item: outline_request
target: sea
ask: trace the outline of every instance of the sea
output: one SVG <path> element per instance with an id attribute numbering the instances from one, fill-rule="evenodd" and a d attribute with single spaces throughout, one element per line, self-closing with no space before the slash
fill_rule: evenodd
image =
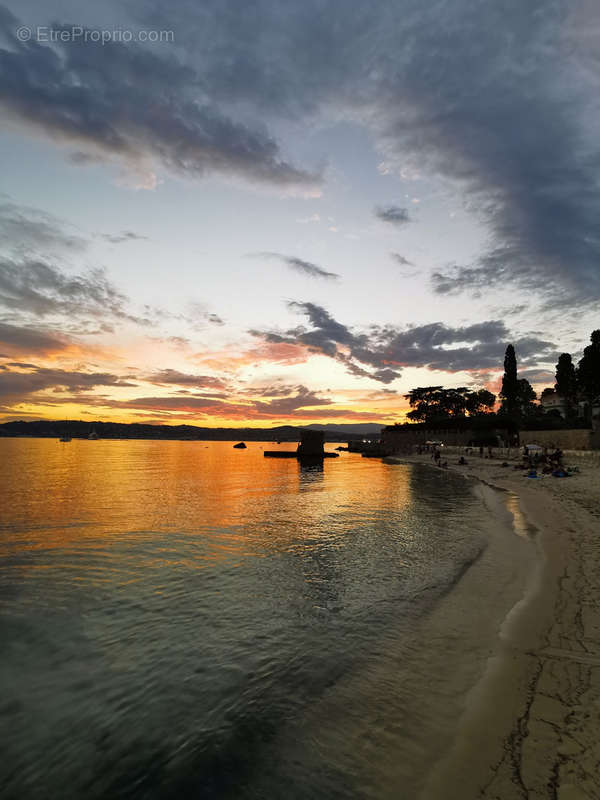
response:
<path id="1" fill-rule="evenodd" d="M 500 628 L 527 591 L 537 559 L 534 541 L 512 498 L 448 470 L 420 464 L 389 464 L 346 451 L 318 466 L 303 466 L 294 459 L 265 459 L 264 450 L 296 446 L 249 442 L 246 450 L 233 449 L 233 442 L 21 439 L 0 439 L 0 794 L 3 800 L 221 798 L 426 798 L 429 778 L 451 750 L 469 699 L 497 648 Z"/>

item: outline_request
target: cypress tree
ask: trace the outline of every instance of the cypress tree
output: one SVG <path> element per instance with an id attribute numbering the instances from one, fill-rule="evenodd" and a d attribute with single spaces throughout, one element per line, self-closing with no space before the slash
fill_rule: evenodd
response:
<path id="1" fill-rule="evenodd" d="M 502 386 L 500 394 L 502 398 L 502 411 L 509 416 L 514 416 L 517 410 L 518 391 L 519 389 L 517 375 L 517 364 L 515 352 L 513 345 L 509 344 L 506 348 L 504 362 L 504 374 L 502 380 Z"/>

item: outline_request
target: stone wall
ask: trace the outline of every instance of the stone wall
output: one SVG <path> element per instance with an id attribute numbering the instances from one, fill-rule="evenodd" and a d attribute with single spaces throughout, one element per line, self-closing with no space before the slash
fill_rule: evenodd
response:
<path id="1" fill-rule="evenodd" d="M 384 448 L 392 452 L 397 452 L 409 450 L 416 445 L 421 445 L 430 440 L 441 441 L 449 445 L 465 445 L 473 438 L 473 433 L 468 431 L 455 431 L 431 430 L 415 427 L 413 431 L 409 427 L 404 427 L 397 429 L 383 429 L 381 436 Z"/>
<path id="2" fill-rule="evenodd" d="M 382 434 L 383 447 L 391 453 L 410 451 L 414 446 L 422 445 L 428 440 L 437 440 L 442 441 L 446 447 L 464 447 L 481 435 L 474 431 L 438 430 L 431 430 L 418 427 L 403 426 L 398 428 L 383 429 Z M 520 444 L 536 444 L 553 449 L 557 447 L 564 451 L 579 451 L 600 450 L 600 431 L 593 432 L 588 429 L 569 429 L 565 430 L 531 431 L 520 431 Z M 495 433 L 490 431 L 490 436 Z M 499 432 L 502 440 L 502 432 Z"/>
<path id="3" fill-rule="evenodd" d="M 591 430 L 583 429 L 568 429 L 564 430 L 532 431 L 520 431 L 520 440 L 521 444 L 537 444 L 543 447 L 555 448 L 557 447 L 563 450 L 588 450 L 600 447 L 599 437 L 595 436 Z"/>
<path id="4" fill-rule="evenodd" d="M 441 441 L 446 446 L 466 446 L 471 443 L 490 438 L 494 439 L 497 434 L 501 441 L 509 435 L 504 431 L 491 430 L 487 431 L 479 431 L 470 429 L 458 430 L 429 429 L 420 427 L 402 426 L 395 428 L 391 426 L 388 429 L 383 429 L 381 435 L 383 447 L 391 453 L 398 452 L 407 452 L 415 446 L 422 445 L 427 441 Z"/>

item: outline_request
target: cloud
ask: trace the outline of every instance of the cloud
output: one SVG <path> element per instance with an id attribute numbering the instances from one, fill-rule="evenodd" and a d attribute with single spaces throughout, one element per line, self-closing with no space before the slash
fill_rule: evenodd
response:
<path id="1" fill-rule="evenodd" d="M 27 254 L 31 252 L 40 252 L 57 254 L 70 253 L 78 253 L 86 249 L 88 245 L 87 240 L 78 233 L 69 233 L 67 224 L 52 215 L 31 207 L 21 206 L 7 201 L 0 203 L 0 239 L 2 248 L 17 255 Z"/>
<path id="2" fill-rule="evenodd" d="M 191 2 L 180 2 L 163 9 L 160 0 L 144 0 L 139 14 L 145 22 L 175 28 L 178 43 L 197 64 L 203 88 L 216 103 L 249 106 L 267 118 L 296 122 L 299 126 L 316 119 L 366 125 L 377 144 L 382 172 L 406 179 L 442 179 L 487 229 L 490 245 L 472 262 L 439 271 L 433 286 L 441 293 L 471 291 L 490 286 L 507 286 L 542 295 L 563 304 L 578 302 L 588 305 L 600 300 L 600 243 L 597 221 L 600 217 L 600 161 L 597 144 L 600 11 L 596 2 L 567 3 L 562 0 L 506 0 L 502 3 L 456 0 L 425 4 L 417 0 L 347 5 L 342 16 L 333 0 L 305 0 L 274 12 L 273 0 L 258 0 L 234 13 L 223 12 L 220 3 L 204 3 L 201 14 Z M 400 209 L 397 222 L 404 223 L 407 209 Z"/>
<path id="3" fill-rule="evenodd" d="M 320 397 L 314 392 L 309 390 L 304 386 L 298 386 L 295 393 L 288 396 L 276 398 L 266 402 L 260 401 L 254 401 L 253 405 L 257 412 L 274 416 L 286 417 L 300 410 L 316 406 L 322 406 L 331 405 L 332 401 L 329 399 Z"/>
<path id="4" fill-rule="evenodd" d="M 307 317 L 311 327 L 300 326 L 282 332 L 251 330 L 253 336 L 262 337 L 268 342 L 301 345 L 312 351 L 329 357 L 341 363 L 350 374 L 373 379 L 387 385 L 400 376 L 403 367 L 415 367 L 454 372 L 500 368 L 508 341 L 514 343 L 521 365 L 535 364 L 537 360 L 553 360 L 557 355 L 553 344 L 533 336 L 513 337 L 502 321 L 492 320 L 466 326 L 452 327 L 439 322 L 402 329 L 392 326 L 372 326 L 369 334 L 357 332 L 334 319 L 326 309 L 313 303 L 292 301 L 287 304 L 289 308 Z"/>
<path id="5" fill-rule="evenodd" d="M 122 377 L 106 373 L 94 373 L 37 367 L 31 371 L 3 371 L 0 375 L 0 397 L 11 398 L 15 401 L 21 402 L 26 396 L 49 388 L 74 392 L 86 392 L 98 386 L 127 387 L 137 386 Z M 32 365 L 23 365 L 29 367 Z"/>
<path id="6" fill-rule="evenodd" d="M 101 234 L 101 237 L 112 244 L 118 244 L 130 241 L 141 240 L 147 240 L 148 236 L 139 235 L 132 231 L 123 231 L 118 234 Z"/>
<path id="7" fill-rule="evenodd" d="M 315 122 L 341 121 L 364 125 L 375 141 L 383 172 L 444 181 L 487 229 L 489 245 L 476 259 L 437 271 L 433 286 L 441 295 L 499 286 L 532 292 L 560 304 L 596 304 L 600 298 L 600 238 L 596 230 L 600 211 L 600 161 L 597 147 L 598 7 L 595 3 L 569 4 L 561 0 L 506 0 L 500 3 L 457 0 L 426 4 L 416 0 L 349 5 L 342 16 L 333 0 L 310 0 L 276 9 L 273 0 L 257 0 L 246 7 L 181 0 L 166 7 L 160 0 L 139 0 L 135 5 L 136 19 L 148 27 L 174 30 L 180 62 L 170 53 L 115 43 L 108 46 L 19 44 L 12 33 L 19 22 L 5 11 L 8 45 L 0 54 L 1 86 L 5 111 L 82 153 L 115 158 L 143 173 L 147 161 L 182 175 L 199 176 L 211 171 L 284 186 L 314 183 L 314 175 L 285 161 L 272 134 L 266 128 L 302 131 Z M 406 208 L 394 221 L 405 224 Z"/>
<path id="8" fill-rule="evenodd" d="M 205 304 L 193 301 L 187 304 L 187 310 L 185 314 L 177 315 L 174 317 L 183 321 L 190 325 L 195 330 L 200 331 L 204 329 L 207 322 L 213 325 L 221 326 L 225 325 L 225 321 L 217 314 L 209 310 Z"/>
<path id="9" fill-rule="evenodd" d="M 132 43 L 83 41 L 55 42 L 52 47 L 32 40 L 22 44 L 15 35 L 21 21 L 4 8 L 0 22 L 10 46 L 0 51 L 0 98 L 5 114 L 22 121 L 57 142 L 63 141 L 81 153 L 91 152 L 92 157 L 114 158 L 139 173 L 146 163 L 158 163 L 171 172 L 196 177 L 211 173 L 231 174 L 281 187 L 314 187 L 319 181 L 319 175 L 295 167 L 281 156 L 277 142 L 263 127 L 249 125 L 224 113 L 202 89 L 202 75 L 175 59 L 173 47 L 166 56 Z M 53 29 L 69 31 L 72 26 L 54 23 Z"/>
<path id="10" fill-rule="evenodd" d="M 198 388 L 212 388 L 221 389 L 225 387 L 224 381 L 220 378 L 214 376 L 198 375 L 187 373 L 183 373 L 173 369 L 168 368 L 156 371 L 146 376 L 144 380 L 157 385 L 168 385 L 191 386 Z"/>
<path id="11" fill-rule="evenodd" d="M 553 386 L 555 382 L 555 371 L 553 370 L 537 368 L 532 368 L 519 371 L 519 377 L 526 379 L 532 383 L 535 384 L 545 383 Z"/>
<path id="12" fill-rule="evenodd" d="M 374 211 L 375 216 L 379 219 L 385 222 L 391 223 L 395 225 L 402 226 L 411 221 L 408 209 L 393 205 L 389 205 L 387 206 L 377 206 Z"/>
<path id="13" fill-rule="evenodd" d="M 47 356 L 68 350 L 72 345 L 71 339 L 59 333 L 42 328 L 30 326 L 17 326 L 0 321 L 0 348 L 8 355 L 16 356 L 23 355 L 32 355 Z"/>
<path id="14" fill-rule="evenodd" d="M 318 420 L 324 418 L 344 418 L 367 419 L 372 422 L 373 413 L 341 408 L 330 408 L 331 400 L 322 397 L 303 386 L 298 386 L 293 394 L 268 401 L 254 400 L 239 402 L 232 398 L 228 400 L 213 399 L 212 396 L 203 395 L 169 396 L 165 397 L 157 396 L 140 397 L 114 403 L 106 402 L 112 407 L 131 410 L 135 409 L 165 412 L 171 412 L 179 417 L 183 415 L 193 418 L 215 418 L 234 419 L 241 422 L 283 420 L 296 418 L 300 420 Z"/>
<path id="15" fill-rule="evenodd" d="M 393 252 L 389 254 L 395 261 L 401 265 L 406 266 L 414 266 L 413 262 L 410 261 L 399 253 Z"/>
<path id="16" fill-rule="evenodd" d="M 151 320 L 134 316 L 126 311 L 127 298 L 114 287 L 101 269 L 94 269 L 80 275 L 68 275 L 56 267 L 37 259 L 18 261 L 6 258 L 0 260 L 0 307 L 23 314 L 29 314 L 39 318 L 57 315 L 78 319 L 86 317 L 101 318 L 110 317 L 146 325 L 152 324 Z"/>
<path id="17" fill-rule="evenodd" d="M 253 253 L 248 255 L 254 258 L 275 259 L 280 261 L 293 270 L 301 273 L 310 277 L 332 280 L 336 280 L 340 277 L 337 273 L 329 272 L 314 264 L 296 257 L 284 255 L 276 252 L 268 252 Z"/>
<path id="18" fill-rule="evenodd" d="M 393 252 L 389 255 L 400 265 L 405 267 L 410 266 L 414 267 L 414 264 L 399 253 Z M 417 269 L 408 270 L 399 270 L 398 273 L 400 276 L 407 279 L 415 277 L 421 274 L 421 270 Z"/>

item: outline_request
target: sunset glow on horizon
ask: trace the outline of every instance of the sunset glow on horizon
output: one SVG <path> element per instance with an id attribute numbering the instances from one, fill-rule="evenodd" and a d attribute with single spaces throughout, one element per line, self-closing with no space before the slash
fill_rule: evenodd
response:
<path id="1" fill-rule="evenodd" d="M 497 393 L 506 344 L 515 345 L 520 373 L 538 392 L 554 383 L 554 365 L 563 350 L 578 358 L 588 339 L 600 295 L 596 223 L 600 194 L 592 153 L 597 105 L 590 70 L 590 33 L 599 17 L 592 5 L 569 12 L 516 5 L 512 15 L 460 1 L 427 10 L 415 2 L 348 8 L 341 17 L 332 6 L 308 3 L 272 15 L 269 0 L 227 14 L 211 3 L 196 10 L 180 2 L 167 10 L 151 2 L 94 8 L 66 1 L 52 11 L 37 2 L 2 9 L 3 188 L 0 202 L 0 420 L 73 419 L 211 426 L 267 427 L 285 424 L 402 422 L 409 407 L 404 395 L 416 386 L 486 387 Z M 124 30 L 155 27 L 173 32 L 168 41 L 106 41 L 68 34 L 74 24 L 89 32 L 102 29 L 105 13 Z M 39 35 L 48 25 L 67 32 L 62 38 Z"/>

